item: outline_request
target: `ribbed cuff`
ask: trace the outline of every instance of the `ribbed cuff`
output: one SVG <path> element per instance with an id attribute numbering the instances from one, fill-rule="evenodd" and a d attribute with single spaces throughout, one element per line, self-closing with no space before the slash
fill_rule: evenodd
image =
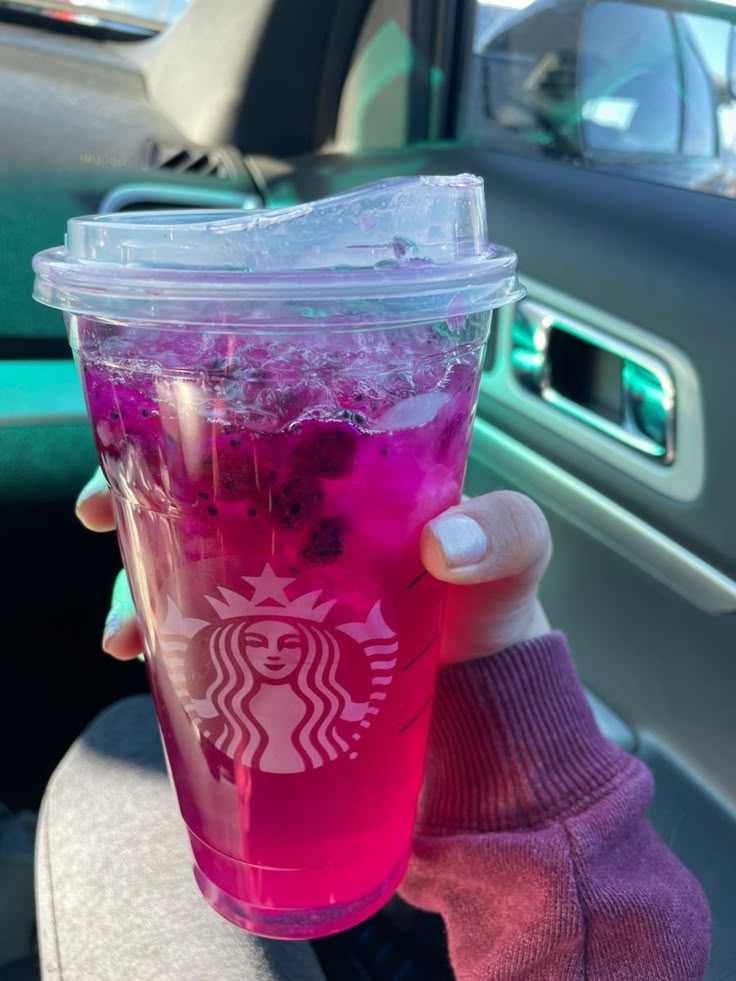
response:
<path id="1" fill-rule="evenodd" d="M 570 655 L 564 635 L 554 632 L 517 645 L 495 655 L 445 669 L 439 676 L 424 786 L 420 805 L 417 831 L 429 834 L 449 834 L 530 829 L 553 820 L 578 812 L 626 767 L 631 759 L 602 736 L 596 724 Z"/>

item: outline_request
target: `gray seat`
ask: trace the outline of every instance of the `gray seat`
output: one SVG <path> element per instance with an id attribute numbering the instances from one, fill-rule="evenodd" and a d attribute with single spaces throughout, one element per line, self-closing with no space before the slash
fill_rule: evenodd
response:
<path id="1" fill-rule="evenodd" d="M 165 767 L 150 696 L 138 696 L 120 701 L 98 716 L 70 749 L 49 783 L 40 813 L 36 845 L 36 902 L 42 978 L 46 981 L 276 981 L 324 981 L 324 975 L 310 944 L 269 941 L 246 934 L 221 919 L 200 896 L 193 879 L 187 841 Z"/>

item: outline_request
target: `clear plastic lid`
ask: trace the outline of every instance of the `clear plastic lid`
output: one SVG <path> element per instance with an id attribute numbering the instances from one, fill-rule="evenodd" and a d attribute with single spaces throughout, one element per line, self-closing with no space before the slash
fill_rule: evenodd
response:
<path id="1" fill-rule="evenodd" d="M 516 256 L 511 250 L 488 242 L 483 181 L 471 174 L 452 177 L 416 177 L 385 180 L 302 206 L 262 211 L 193 211 L 120 213 L 82 217 L 69 220 L 65 246 L 36 254 L 34 298 L 52 307 L 105 320 L 144 324 L 181 323 L 262 329 L 307 328 L 310 321 L 347 330 L 471 314 L 503 304 L 523 294 L 516 275 Z"/>

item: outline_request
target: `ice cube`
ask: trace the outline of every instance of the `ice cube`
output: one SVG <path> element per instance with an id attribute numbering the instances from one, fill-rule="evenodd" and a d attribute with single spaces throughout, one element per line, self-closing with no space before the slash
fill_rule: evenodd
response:
<path id="1" fill-rule="evenodd" d="M 444 406 L 450 401 L 450 395 L 442 390 L 418 395 L 404 400 L 391 407 L 377 421 L 380 429 L 387 431 L 405 430 L 423 425 L 433 420 Z"/>

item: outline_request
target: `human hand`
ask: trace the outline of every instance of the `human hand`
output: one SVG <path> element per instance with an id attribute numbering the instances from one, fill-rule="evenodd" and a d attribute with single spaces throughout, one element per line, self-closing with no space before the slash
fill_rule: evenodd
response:
<path id="1" fill-rule="evenodd" d="M 460 505 L 449 509 L 425 526 L 421 540 L 421 554 L 425 567 L 434 577 L 450 584 L 441 637 L 440 659 L 447 664 L 468 661 L 496 653 L 512 645 L 547 632 L 550 627 L 538 598 L 538 587 L 550 559 L 552 550 L 549 528 L 542 512 L 529 498 L 515 492 L 499 491 L 463 501 Z"/>
<path id="2" fill-rule="evenodd" d="M 500 491 L 462 502 L 431 521 L 424 530 L 421 541 L 422 560 L 430 574 L 450 584 L 442 633 L 441 658 L 446 663 L 470 660 L 493 653 L 547 631 L 549 626 L 537 597 L 537 588 L 551 556 L 551 543 L 547 523 L 540 509 L 529 499 L 517 493 Z M 120 660 L 136 658 L 144 646 L 125 574 L 121 571 L 116 580 L 103 636 L 103 649 Z M 101 532 L 113 530 L 115 525 L 109 489 L 99 468 L 78 497 L 77 516 L 88 529 Z"/>
<path id="3" fill-rule="evenodd" d="M 105 624 L 102 642 L 103 649 L 117 659 L 130 660 L 140 655 L 143 650 L 143 639 L 139 623 L 136 616 L 127 578 L 122 569 L 116 578 L 112 593 L 111 605 Z M 99 467 L 93 476 L 80 493 L 76 506 L 76 514 L 85 527 L 96 532 L 114 531 L 115 523 L 109 487 Z"/>

